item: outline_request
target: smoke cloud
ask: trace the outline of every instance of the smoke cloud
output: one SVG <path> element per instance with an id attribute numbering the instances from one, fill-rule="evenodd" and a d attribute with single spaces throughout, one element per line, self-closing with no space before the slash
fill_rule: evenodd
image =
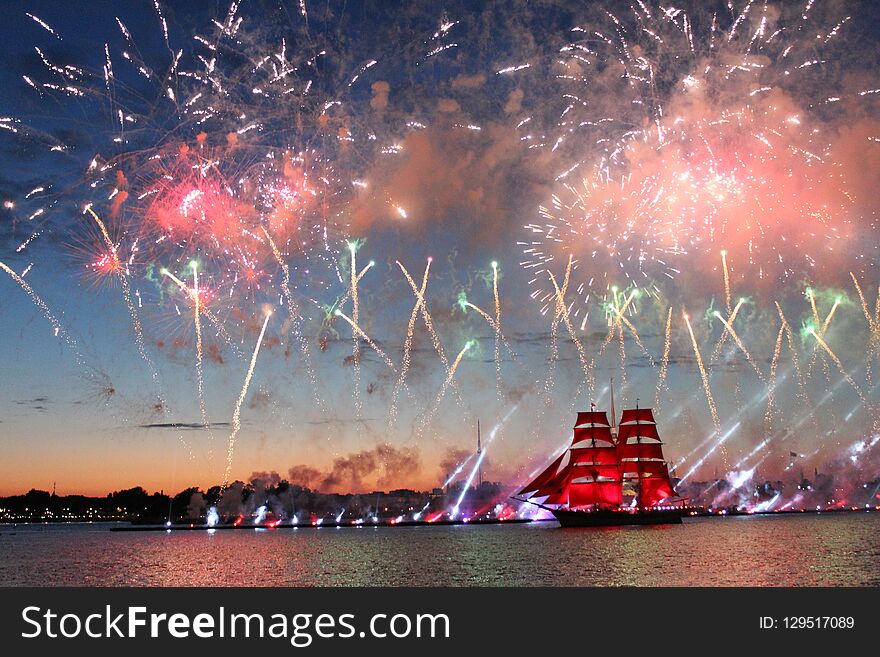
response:
<path id="1" fill-rule="evenodd" d="M 294 465 L 287 471 L 291 482 L 326 493 L 335 492 L 366 492 L 370 486 L 387 487 L 402 487 L 419 473 L 421 465 L 420 455 L 417 449 L 412 447 L 396 447 L 383 442 L 372 449 L 359 451 L 334 459 L 332 467 L 329 471 L 323 472 L 309 465 Z"/>

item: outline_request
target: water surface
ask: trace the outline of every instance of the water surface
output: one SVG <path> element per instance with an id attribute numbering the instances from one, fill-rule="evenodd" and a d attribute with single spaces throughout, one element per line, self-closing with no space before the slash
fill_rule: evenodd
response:
<path id="1" fill-rule="evenodd" d="M 847 586 L 880 585 L 880 513 L 687 519 L 682 525 L 593 529 L 561 529 L 554 521 L 519 525 L 241 530 L 210 532 L 109 532 L 109 525 L 0 525 L 0 585 L 303 586 L 513 586 L 554 585 Z"/>

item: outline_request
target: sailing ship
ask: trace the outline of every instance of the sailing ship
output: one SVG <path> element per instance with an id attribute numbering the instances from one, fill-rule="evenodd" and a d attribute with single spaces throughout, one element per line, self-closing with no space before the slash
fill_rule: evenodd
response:
<path id="1" fill-rule="evenodd" d="M 663 454 L 661 441 L 651 408 L 624 409 L 618 426 L 614 424 L 614 408 L 612 396 L 611 424 L 605 411 L 598 411 L 591 403 L 591 410 L 578 413 L 570 446 L 544 470 L 520 491 L 515 499 L 538 505 L 552 512 L 563 527 L 663 524 L 679 524 L 685 511 L 684 502 L 675 492 Z"/>

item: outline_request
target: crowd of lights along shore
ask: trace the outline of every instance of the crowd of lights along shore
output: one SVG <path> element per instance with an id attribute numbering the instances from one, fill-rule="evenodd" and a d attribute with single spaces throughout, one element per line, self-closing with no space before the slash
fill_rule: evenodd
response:
<path id="1" fill-rule="evenodd" d="M 833 495 L 821 505 L 849 506 L 866 482 L 876 482 L 880 460 L 880 283 L 875 202 L 848 175 L 840 124 L 860 117 L 845 147 L 859 149 L 865 161 L 878 159 L 880 81 L 875 72 L 847 75 L 833 66 L 848 33 L 860 20 L 818 0 L 781 5 L 753 0 L 681 7 L 641 0 L 591 10 L 551 40 L 508 62 L 493 54 L 482 63 L 507 103 L 475 102 L 487 89 L 461 82 L 461 107 L 428 112 L 415 98 L 395 99 L 401 70 L 414 77 L 455 65 L 470 36 L 455 15 L 437 12 L 435 27 L 399 49 L 376 45 L 375 59 L 346 56 L 338 34 L 309 34 L 309 2 L 299 2 L 286 32 L 262 28 L 246 3 L 235 2 L 185 43 L 176 43 L 161 1 L 151 6 L 167 55 L 161 68 L 138 47 L 138 30 L 119 19 L 101 49 L 99 71 L 50 55 L 65 30 L 32 12 L 42 75 L 22 75 L 20 92 L 54 104 L 59 113 L 95 106 L 106 119 L 92 153 L 17 116 L 0 117 L 5 139 L 27 139 L 65 162 L 28 192 L 2 199 L 16 244 L 0 253 L 3 298 L 23 294 L 84 376 L 105 391 L 101 403 L 114 403 L 115 387 L 83 353 L 65 320 L 77 312 L 32 284 L 39 269 L 56 266 L 58 248 L 76 272 L 69 282 L 126 309 L 132 361 L 149 383 L 152 417 L 179 424 L 182 401 L 168 395 L 160 364 L 167 344 L 183 344 L 201 431 L 177 431 L 182 462 L 207 462 L 224 489 L 236 476 L 237 444 L 260 409 L 245 403 L 272 347 L 284 349 L 297 383 L 327 416 L 382 414 L 375 426 L 404 446 L 457 449 L 463 456 L 434 486 L 464 483 L 444 516 L 485 513 L 467 506 L 466 495 L 487 461 L 504 476 L 503 513 L 533 515 L 506 495 L 563 450 L 574 411 L 608 403 L 613 379 L 617 404 L 652 404 L 666 435 L 689 435 L 666 447 L 680 485 L 707 479 L 727 482 L 706 500 L 713 506 L 763 511 L 790 510 L 807 504 L 808 492 L 794 487 L 765 500 L 755 497 L 757 477 L 822 469 L 834 477 Z M 548 179 L 542 201 L 523 209 L 464 266 L 439 251 L 424 259 L 398 249 L 409 242 L 374 238 L 374 232 L 405 229 L 420 217 L 389 189 L 376 190 L 372 174 L 406 161 L 408 137 L 437 129 L 472 140 L 500 123 L 510 128 L 523 157 L 535 155 Z M 219 409 L 206 382 L 219 352 L 238 392 L 233 407 Z M 351 219 L 368 195 L 381 218 L 364 225 Z M 489 430 L 481 453 L 468 455 L 478 417 Z M 345 398 L 324 396 L 327 376 L 344 380 Z M 492 389 L 489 407 L 470 399 L 474 384 Z M 454 436 L 437 424 L 444 414 L 458 417 Z M 293 445 L 292 461 L 308 461 L 307 448 Z M 506 286 L 515 272 L 528 286 Z"/>

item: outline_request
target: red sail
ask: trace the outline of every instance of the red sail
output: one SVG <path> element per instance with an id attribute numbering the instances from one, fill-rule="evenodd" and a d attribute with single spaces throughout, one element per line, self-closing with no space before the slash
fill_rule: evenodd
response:
<path id="1" fill-rule="evenodd" d="M 622 502 L 622 491 L 620 482 L 610 482 L 572 483 L 568 491 L 568 500 L 569 506 L 574 507 L 585 506 L 597 504 L 614 505 L 620 505 Z"/>
<path id="2" fill-rule="evenodd" d="M 621 460 L 630 459 L 656 459 L 663 460 L 663 456 L 661 443 L 647 442 L 643 443 L 622 444 L 618 446 L 617 454 Z"/>
<path id="3" fill-rule="evenodd" d="M 532 497 L 539 497 L 549 495 L 557 491 L 561 488 L 566 486 L 572 471 L 568 464 L 566 465 L 534 493 Z"/>
<path id="4" fill-rule="evenodd" d="M 591 463 L 606 465 L 618 465 L 618 457 L 617 450 L 613 447 L 595 447 L 585 446 L 582 448 L 572 448 L 570 464 L 573 465 Z"/>
<path id="5" fill-rule="evenodd" d="M 590 479 L 594 481 L 601 479 L 611 479 L 617 481 L 619 477 L 618 465 L 600 464 L 578 464 L 574 466 L 574 471 L 572 477 L 574 482 L 583 478 Z"/>
<path id="6" fill-rule="evenodd" d="M 556 475 L 556 477 L 535 493 L 535 497 L 541 497 L 546 496 L 544 504 L 568 504 L 568 493 L 572 472 L 571 468 L 565 468 Z"/>
<path id="7" fill-rule="evenodd" d="M 664 499 L 676 496 L 669 477 L 667 465 L 663 462 L 636 461 L 634 462 L 623 462 L 622 467 L 622 474 L 625 479 L 639 482 L 640 486 L 639 502 L 641 506 L 652 506 Z"/>
<path id="8" fill-rule="evenodd" d="M 575 428 L 573 434 L 572 446 L 575 446 L 585 441 L 593 441 L 591 440 L 603 441 L 609 444 L 614 444 L 609 427 L 605 426 L 598 426 L 594 427 L 585 427 Z"/>
<path id="9" fill-rule="evenodd" d="M 519 491 L 518 495 L 524 495 L 531 491 L 535 491 L 539 489 L 555 477 L 559 466 L 565 456 L 565 453 L 563 453 L 533 480 L 526 486 Z"/>
<path id="10" fill-rule="evenodd" d="M 661 461 L 621 461 L 621 472 L 625 479 L 630 480 L 637 480 L 641 478 L 669 478 L 667 466 L 665 462 Z"/>
<path id="11" fill-rule="evenodd" d="M 645 408 L 643 409 L 625 409 L 623 412 L 620 423 L 622 425 L 629 422 L 649 422 L 653 423 L 655 421 L 652 412 L 651 408 Z"/>
<path id="12" fill-rule="evenodd" d="M 578 412 L 577 420 L 575 426 L 576 427 L 591 424 L 595 424 L 607 426 L 610 426 L 606 412 L 602 411 L 585 411 L 583 412 Z"/>
<path id="13" fill-rule="evenodd" d="M 644 477 L 655 477 L 660 470 L 666 468 L 666 464 L 662 461 L 620 461 L 620 472 L 625 479 L 635 480 Z"/>
<path id="14" fill-rule="evenodd" d="M 649 477 L 663 479 L 669 482 L 670 478 L 668 468 L 665 462 L 648 462 L 644 463 L 646 472 L 644 476 Z"/>
<path id="15" fill-rule="evenodd" d="M 624 442 L 631 437 L 652 438 L 650 439 L 660 440 L 656 425 L 652 424 L 623 424 L 619 426 L 618 435 L 618 442 Z"/>
<path id="16" fill-rule="evenodd" d="M 640 486 L 641 490 L 639 497 L 641 506 L 653 506 L 665 499 L 677 496 L 674 490 L 671 483 L 668 478 L 657 477 L 643 479 Z"/>

